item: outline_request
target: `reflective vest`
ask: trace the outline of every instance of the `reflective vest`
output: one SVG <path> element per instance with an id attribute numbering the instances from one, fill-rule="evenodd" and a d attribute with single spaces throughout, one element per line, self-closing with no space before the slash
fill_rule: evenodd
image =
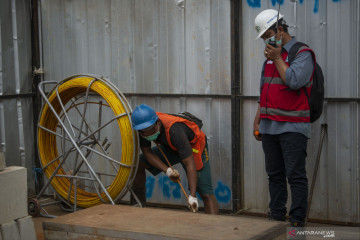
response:
<path id="1" fill-rule="evenodd" d="M 302 88 L 295 90 L 290 89 L 282 80 L 273 61 L 268 59 L 265 64 L 264 73 L 265 80 L 261 89 L 260 102 L 260 117 L 277 121 L 298 122 L 310 122 L 310 110 L 308 100 L 305 93 L 304 88 Z M 305 87 L 309 97 L 310 95 L 312 84 L 312 75 L 309 83 Z M 281 56 L 287 65 L 289 65 L 287 60 L 288 54 L 285 50 Z M 300 49 L 299 53 L 311 50 L 305 47 Z"/>
<path id="2" fill-rule="evenodd" d="M 183 118 L 158 112 L 157 113 L 165 129 L 166 137 L 168 143 L 171 149 L 175 150 L 173 151 L 179 151 L 172 144 L 170 138 L 170 129 L 173 124 L 179 122 L 183 123 L 193 131 L 195 135 L 193 139 L 190 142 L 193 151 L 193 155 L 195 163 L 196 168 L 197 172 L 203 168 L 202 157 L 201 158 L 206 142 L 205 135 L 203 131 L 199 129 L 198 125 L 195 123 Z"/>

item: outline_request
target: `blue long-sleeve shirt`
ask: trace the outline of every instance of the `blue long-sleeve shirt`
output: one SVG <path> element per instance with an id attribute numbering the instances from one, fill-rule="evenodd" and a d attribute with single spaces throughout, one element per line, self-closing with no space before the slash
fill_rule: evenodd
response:
<path id="1" fill-rule="evenodd" d="M 311 53 L 308 51 L 298 54 L 285 73 L 286 85 L 291 89 L 297 90 L 305 86 L 310 80 L 314 67 L 313 59 Z M 263 134 L 273 134 L 271 135 L 279 134 L 287 132 L 297 132 L 302 134 L 309 138 L 311 137 L 311 128 L 310 123 L 298 122 L 290 122 L 276 121 L 264 118 L 262 118 L 260 122 L 260 127 L 259 131 Z M 283 47 L 288 53 L 292 46 L 297 42 L 295 37 L 283 46 Z M 264 75 L 264 71 L 265 65 L 264 63 L 261 74 L 260 90 L 265 80 Z"/>

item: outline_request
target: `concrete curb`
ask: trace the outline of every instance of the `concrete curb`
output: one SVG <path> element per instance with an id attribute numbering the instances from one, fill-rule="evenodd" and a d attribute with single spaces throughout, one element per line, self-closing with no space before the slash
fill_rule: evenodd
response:
<path id="1" fill-rule="evenodd" d="M 0 227 L 0 240 L 36 240 L 36 234 L 33 220 L 31 216 L 26 216 L 26 217 L 15 220 L 17 221 L 12 221 L 7 223 L 3 223 Z"/>
<path id="2" fill-rule="evenodd" d="M 1 225 L 1 233 L 3 237 L 3 240 L 21 240 L 20 237 L 20 235 L 18 230 L 17 225 L 15 221 L 10 221 L 12 222 L 5 223 Z"/>
<path id="3" fill-rule="evenodd" d="M 27 216 L 27 217 L 19 219 L 17 221 L 21 239 L 32 240 L 36 240 L 36 235 L 35 228 L 33 220 L 31 216 Z"/>

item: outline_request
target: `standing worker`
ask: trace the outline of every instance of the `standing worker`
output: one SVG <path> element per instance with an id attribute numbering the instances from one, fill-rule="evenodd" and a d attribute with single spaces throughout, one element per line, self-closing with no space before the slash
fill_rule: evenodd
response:
<path id="1" fill-rule="evenodd" d="M 145 186 L 146 180 L 145 168 L 154 175 L 164 172 L 172 181 L 177 182 L 180 177 L 180 173 L 166 163 L 167 159 L 173 165 L 180 162 L 186 171 L 190 192 L 188 203 L 189 209 L 193 212 L 198 212 L 198 201 L 196 197 L 196 192 L 198 192 L 203 200 L 205 213 L 212 214 L 219 214 L 217 201 L 214 195 L 211 180 L 211 174 L 206 137 L 203 132 L 195 122 L 176 116 L 154 111 L 151 107 L 145 104 L 141 104 L 135 108 L 131 116 L 133 128 L 139 132 L 141 153 L 137 174 L 134 180 L 132 189 L 143 205 L 146 201 L 146 190 Z M 154 141 L 159 146 L 151 148 L 151 141 Z M 135 201 L 131 194 L 130 204 L 135 204 Z M 167 157 L 166 160 L 163 154 Z"/>
<path id="2" fill-rule="evenodd" d="M 273 220 L 285 221 L 286 217 L 287 187 L 286 177 L 290 185 L 292 201 L 289 214 L 292 227 L 303 227 L 307 210 L 308 186 L 308 181 L 305 168 L 307 152 L 307 142 L 311 132 L 310 125 L 310 113 L 308 100 L 305 91 L 310 95 L 312 83 L 312 76 L 314 69 L 314 62 L 310 48 L 305 48 L 299 52 L 291 64 L 288 63 L 288 53 L 297 40 L 288 33 L 288 26 L 284 20 L 283 15 L 272 9 L 267 9 L 258 14 L 255 19 L 256 39 L 262 38 L 266 44 L 264 52 L 266 59 L 261 72 L 260 99 L 253 127 L 254 136 L 257 140 L 261 141 L 265 156 L 265 165 L 268 176 L 270 197 L 269 211 L 269 218 Z"/>

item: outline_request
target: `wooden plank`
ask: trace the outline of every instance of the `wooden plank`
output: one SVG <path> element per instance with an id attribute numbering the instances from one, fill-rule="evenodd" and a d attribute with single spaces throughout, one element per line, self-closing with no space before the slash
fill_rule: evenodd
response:
<path id="1" fill-rule="evenodd" d="M 106 239 L 145 239 L 149 240 L 154 239 L 228 239 L 262 239 L 266 236 L 267 239 L 273 239 L 284 233 L 288 224 L 280 222 L 271 222 L 265 219 L 256 219 L 245 217 L 241 217 L 218 215 L 208 215 L 201 213 L 197 214 L 174 210 L 151 208 L 138 208 L 125 205 L 106 205 L 104 204 L 62 216 L 43 222 L 43 226 L 45 239 L 64 239 L 64 235 L 71 239 L 79 237 L 92 239 L 96 236 Z"/>

